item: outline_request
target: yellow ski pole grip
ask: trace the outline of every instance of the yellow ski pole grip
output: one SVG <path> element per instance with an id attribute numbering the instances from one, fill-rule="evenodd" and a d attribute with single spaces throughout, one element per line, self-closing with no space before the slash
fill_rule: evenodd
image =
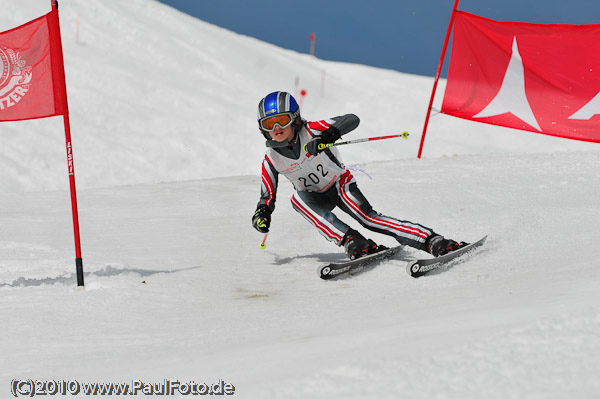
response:
<path id="1" fill-rule="evenodd" d="M 318 150 L 323 150 L 336 144 L 333 143 L 329 144 L 327 144 L 321 143 L 317 146 Z M 307 144 L 305 144 L 304 149 L 305 152 L 308 152 L 307 148 Z"/>

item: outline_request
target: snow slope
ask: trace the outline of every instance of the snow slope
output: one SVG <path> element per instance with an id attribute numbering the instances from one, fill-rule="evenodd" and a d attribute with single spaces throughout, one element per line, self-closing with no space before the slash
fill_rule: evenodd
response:
<path id="1" fill-rule="evenodd" d="M 0 125 L 2 175 L 0 179 L 0 317 L 2 321 L 0 391 L 7 397 L 13 379 L 50 379 L 86 382 L 160 382 L 166 379 L 212 383 L 222 379 L 234 385 L 237 398 L 600 398 L 600 301 L 597 244 L 600 222 L 600 153 L 597 145 L 573 142 L 435 116 L 428 136 L 425 159 L 414 159 L 432 79 L 355 65 L 322 62 L 208 25 L 149 0 L 91 2 L 62 0 L 61 11 L 78 185 L 86 289 L 75 289 L 72 232 L 60 118 Z M 412 131 L 412 139 L 347 146 L 341 151 L 347 164 L 356 164 L 358 184 L 378 211 L 428 225 L 449 237 L 470 241 L 488 233 L 490 239 L 477 255 L 447 271 L 417 280 L 407 277 L 404 260 L 394 260 L 350 279 L 326 282 L 316 277 L 318 263 L 342 258 L 341 250 L 322 239 L 288 204 L 292 186 L 282 181 L 267 250 L 257 250 L 261 237 L 248 224 L 259 193 L 259 164 L 264 148 L 254 127 L 255 102 L 273 88 L 293 91 L 295 75 L 309 86 L 302 113 L 311 118 L 354 112 L 364 121 L 352 138 L 400 130 Z M 49 11 L 46 1 L 28 0 L 9 4 L 0 19 L 3 31 Z M 75 16 L 81 15 L 80 44 L 75 43 Z M 325 92 L 320 97 L 321 70 L 326 69 Z M 388 237 L 373 236 L 380 244 L 393 245 Z M 406 259 L 423 255 L 408 248 Z"/>
<path id="2" fill-rule="evenodd" d="M 470 240 L 489 233 L 489 241 L 476 257 L 443 273 L 415 280 L 406 275 L 403 261 L 393 261 L 350 279 L 324 283 L 315 274 L 318 263 L 342 257 L 340 251 L 324 240 L 284 201 L 291 189 L 285 184 L 265 252 L 257 249 L 261 236 L 247 228 L 259 180 L 254 176 L 85 190 L 80 197 L 87 287 L 83 293 L 75 289 L 69 219 L 65 192 L 3 195 L 2 266 L 0 274 L 4 330 L 0 350 L 4 359 L 0 379 L 6 388 L 11 378 L 49 378 L 85 381 L 161 381 L 165 378 L 214 382 L 221 378 L 235 385 L 237 396 L 247 398 L 373 398 L 385 397 L 420 398 L 597 398 L 600 363 L 598 268 L 596 245 L 600 214 L 597 207 L 600 162 L 596 153 L 480 156 L 373 163 L 365 166 L 374 180 L 359 175 L 359 183 L 380 211 L 424 222 L 453 237 Z M 410 176 L 397 174 L 398 169 L 411 169 Z M 394 244 L 386 237 L 377 237 L 383 244 Z M 407 251 L 406 258 L 417 257 L 415 251 Z"/>
<path id="3" fill-rule="evenodd" d="M 353 137 L 365 137 L 410 131 L 412 140 L 373 146 L 348 147 L 345 151 L 358 162 L 415 158 L 433 82 L 431 78 L 405 74 L 363 66 L 329 62 L 283 49 L 225 30 L 190 17 L 153 0 L 105 1 L 65 0 L 59 2 L 77 182 L 79 187 L 86 188 L 250 174 L 257 172 L 265 148 L 255 122 L 256 107 L 261 97 L 274 90 L 285 90 L 295 93 L 295 80 L 308 93 L 302 105 L 303 117 L 317 119 L 353 112 L 363 121 Z M 0 175 L 0 189 L 26 191 L 65 189 L 64 136 L 61 117 L 44 120 L 1 124 L 0 169 L 11 172 Z M 424 156 L 501 152 L 536 152 L 540 150 L 586 150 L 590 145 L 468 122 L 437 114 L 431 120 Z M 50 0 L 7 1 L 0 16 L 0 31 L 12 28 L 50 11 Z M 438 88 L 436 107 L 440 109 L 444 82 Z M 76 20 L 80 19 L 79 36 Z"/>

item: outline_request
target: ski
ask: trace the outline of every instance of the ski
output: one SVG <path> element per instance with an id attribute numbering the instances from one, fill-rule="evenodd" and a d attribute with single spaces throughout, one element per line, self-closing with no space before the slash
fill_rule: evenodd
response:
<path id="1" fill-rule="evenodd" d="M 435 258 L 414 260 L 408 263 L 406 269 L 409 275 L 416 278 L 425 275 L 431 271 L 447 265 L 452 261 L 463 256 L 468 253 L 481 246 L 486 242 L 487 235 L 479 240 L 456 250 Z"/>
<path id="2" fill-rule="evenodd" d="M 367 266 L 374 265 L 381 261 L 392 257 L 401 250 L 403 246 L 401 245 L 395 247 L 386 249 L 376 253 L 364 256 L 354 260 L 350 260 L 342 262 L 335 262 L 319 266 L 318 271 L 320 278 L 327 280 L 339 277 L 345 275 L 351 275 L 357 272 Z"/>

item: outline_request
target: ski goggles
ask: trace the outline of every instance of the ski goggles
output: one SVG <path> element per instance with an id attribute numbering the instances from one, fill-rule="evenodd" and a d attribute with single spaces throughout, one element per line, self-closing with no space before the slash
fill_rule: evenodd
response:
<path id="1" fill-rule="evenodd" d="M 282 113 L 276 115 L 263 118 L 259 121 L 259 125 L 264 131 L 270 132 L 274 130 L 277 124 L 283 129 L 291 125 L 294 120 L 293 114 L 289 113 Z"/>

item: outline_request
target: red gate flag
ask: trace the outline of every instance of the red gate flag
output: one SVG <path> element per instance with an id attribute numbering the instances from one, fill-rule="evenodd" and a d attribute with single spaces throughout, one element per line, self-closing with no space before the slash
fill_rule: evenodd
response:
<path id="1" fill-rule="evenodd" d="M 64 77 L 64 67 L 62 63 L 62 50 L 57 43 L 60 43 L 59 39 L 58 10 L 54 9 L 50 13 L 11 30 L 0 33 L 0 121 L 12 121 L 47 117 L 68 114 L 68 110 Z"/>
<path id="2" fill-rule="evenodd" d="M 51 0 L 52 11 L 43 16 L 11 30 L 0 33 L 0 121 L 13 121 L 48 117 L 62 115 L 64 123 L 73 221 L 75 244 L 77 284 L 80 288 L 84 286 L 83 264 L 82 260 L 72 148 L 62 49 L 57 0 Z"/>
<path id="3" fill-rule="evenodd" d="M 443 113 L 470 120 L 555 136 L 591 142 L 600 142 L 600 25 L 539 24 L 515 22 L 498 22 L 475 15 L 458 11 L 455 17 L 454 34 L 446 88 L 442 108 Z"/>

